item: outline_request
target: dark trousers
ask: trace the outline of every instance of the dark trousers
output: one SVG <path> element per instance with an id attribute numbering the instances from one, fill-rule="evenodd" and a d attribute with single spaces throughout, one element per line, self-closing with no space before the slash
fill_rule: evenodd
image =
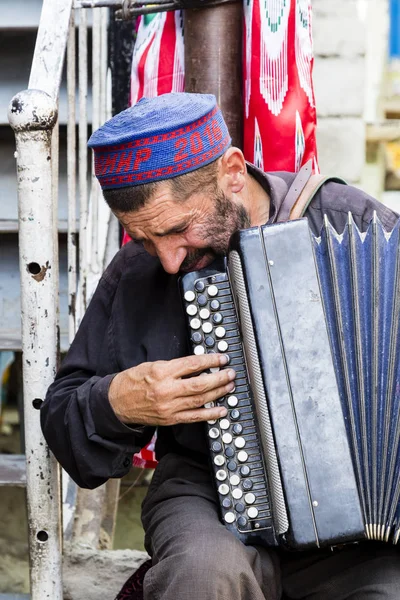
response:
<path id="1" fill-rule="evenodd" d="M 154 564 L 146 575 L 144 583 L 144 600 L 279 600 L 283 598 L 294 600 L 400 600 L 400 553 L 390 545 L 370 542 L 346 546 L 341 550 L 322 550 L 304 553 L 287 553 L 264 548 L 243 545 L 219 521 L 216 494 L 207 468 L 181 456 L 170 454 L 163 458 L 157 468 L 143 506 L 142 518 L 145 531 L 145 544 Z"/>

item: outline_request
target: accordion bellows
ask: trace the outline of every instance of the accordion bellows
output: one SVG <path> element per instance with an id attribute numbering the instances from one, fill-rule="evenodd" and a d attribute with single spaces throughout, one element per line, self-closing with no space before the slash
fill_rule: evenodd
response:
<path id="1" fill-rule="evenodd" d="M 243 541 L 302 549 L 355 541 L 366 538 L 397 542 L 400 534 L 399 513 L 400 362 L 399 357 L 399 225 L 388 234 L 375 217 L 366 233 L 360 233 L 350 216 L 344 232 L 339 235 L 327 221 L 319 238 L 312 235 L 305 219 L 240 231 L 232 237 L 228 261 L 228 274 L 212 269 L 186 275 L 182 280 L 182 289 L 194 353 L 226 350 L 237 373 L 235 394 L 218 401 L 228 407 L 228 417 L 207 425 L 211 461 L 224 524 Z"/>

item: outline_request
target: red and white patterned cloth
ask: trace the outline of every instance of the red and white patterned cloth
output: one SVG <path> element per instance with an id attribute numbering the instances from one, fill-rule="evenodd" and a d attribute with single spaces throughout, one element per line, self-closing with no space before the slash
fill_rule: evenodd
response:
<path id="1" fill-rule="evenodd" d="M 307 160 L 314 159 L 314 172 L 318 172 L 316 141 L 316 112 L 312 79 L 313 59 L 311 20 L 312 15 L 311 0 L 244 0 L 244 48 L 243 55 L 244 107 L 244 154 L 246 159 L 265 171 L 297 171 Z M 171 13 L 160 13 L 141 17 L 138 24 L 137 38 L 133 56 L 131 83 L 131 104 L 135 103 L 143 96 L 152 97 L 163 93 L 184 91 L 184 41 L 182 11 Z M 134 466 L 152 467 L 156 465 L 153 441 L 134 458 Z M 125 235 L 124 243 L 130 239 Z"/>

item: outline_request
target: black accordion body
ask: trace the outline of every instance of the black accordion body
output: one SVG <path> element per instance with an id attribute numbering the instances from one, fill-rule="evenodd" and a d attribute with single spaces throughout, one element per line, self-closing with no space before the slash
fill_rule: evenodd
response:
<path id="1" fill-rule="evenodd" d="M 400 256 L 399 225 L 389 235 L 375 219 L 365 235 L 359 232 L 350 215 L 346 230 L 340 236 L 326 221 L 320 238 L 313 236 L 305 219 L 245 230 L 233 235 L 230 247 L 227 272 L 209 269 L 184 275 L 181 284 L 193 353 L 225 352 L 237 373 L 234 392 L 218 401 L 228 409 L 227 417 L 206 424 L 211 460 L 223 522 L 242 541 L 249 544 L 280 545 L 290 549 L 302 549 L 353 542 L 367 538 L 397 543 L 400 535 L 399 507 L 400 489 L 400 368 L 399 345 L 400 291 Z"/>

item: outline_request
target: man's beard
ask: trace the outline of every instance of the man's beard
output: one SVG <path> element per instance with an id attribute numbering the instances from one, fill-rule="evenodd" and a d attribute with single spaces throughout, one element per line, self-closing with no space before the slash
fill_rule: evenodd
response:
<path id="1" fill-rule="evenodd" d="M 210 240 L 210 244 L 208 247 L 194 250 L 187 255 L 179 268 L 183 271 L 191 271 L 204 256 L 209 255 L 212 259 L 218 256 L 223 256 L 227 254 L 230 238 L 233 233 L 238 230 L 247 228 L 251 226 L 249 214 L 243 205 L 238 205 L 232 201 L 220 189 L 216 192 L 215 199 L 215 210 L 212 216 L 210 216 L 204 227 L 204 240 Z"/>

